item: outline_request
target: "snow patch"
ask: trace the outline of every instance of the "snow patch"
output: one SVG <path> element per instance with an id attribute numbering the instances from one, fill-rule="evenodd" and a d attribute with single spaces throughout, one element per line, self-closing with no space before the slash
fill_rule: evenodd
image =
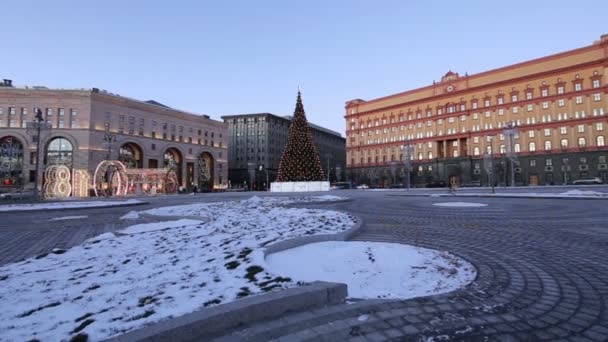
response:
<path id="1" fill-rule="evenodd" d="M 13 264 L 0 266 L 0 295 L 2 306 L 0 313 L 0 339 L 11 341 L 39 340 L 44 341 L 67 341 L 78 333 L 86 333 L 90 341 L 104 340 L 161 320 L 179 316 L 204 308 L 233 301 L 237 299 L 278 289 L 294 287 L 302 285 L 284 275 L 269 271 L 264 261 L 264 247 L 270 244 L 297 237 L 321 234 L 336 234 L 351 228 L 356 223 L 352 215 L 326 210 L 282 207 L 290 201 L 311 201 L 315 199 L 299 197 L 295 199 L 285 198 L 264 199 L 251 203 L 240 201 L 187 205 L 155 209 L 159 213 L 170 215 L 198 216 L 201 220 L 187 219 L 132 226 L 123 230 L 127 235 L 102 234 L 68 250 L 55 250 L 48 254 Z"/>
<path id="2" fill-rule="evenodd" d="M 49 219 L 49 221 L 53 221 L 68 220 L 72 220 L 77 219 L 86 218 L 89 216 L 85 215 L 80 215 L 82 216 L 71 216 L 57 217 Z"/>
<path id="3" fill-rule="evenodd" d="M 472 207 L 484 207 L 488 205 L 486 204 L 481 203 L 463 202 L 446 202 L 442 203 L 435 203 L 433 204 L 434 206 L 445 207 L 469 208 Z"/>
<path id="4" fill-rule="evenodd" d="M 318 280 L 347 283 L 349 298 L 360 298 L 364 299 L 379 298 L 403 299 L 448 292 L 463 286 L 474 280 L 476 272 L 474 266 L 462 259 L 448 253 L 401 244 L 373 242 L 345 241 L 331 241 L 310 244 L 268 255 L 265 261 L 270 269 L 279 274 L 285 275 L 300 281 L 310 282 Z"/>
<path id="5" fill-rule="evenodd" d="M 140 218 L 140 214 L 136 211 L 130 211 L 130 212 L 126 214 L 119 218 L 122 220 L 131 219 L 138 219 Z"/>

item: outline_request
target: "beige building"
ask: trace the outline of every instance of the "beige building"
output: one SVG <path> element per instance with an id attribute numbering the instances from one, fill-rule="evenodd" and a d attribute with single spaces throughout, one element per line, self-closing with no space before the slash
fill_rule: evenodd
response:
<path id="1" fill-rule="evenodd" d="M 196 185 L 200 190 L 226 187 L 227 179 L 227 125 L 222 122 L 213 120 L 207 116 L 194 114 L 174 109 L 154 101 L 141 101 L 114 94 L 94 88 L 90 90 L 67 90 L 49 89 L 45 87 L 23 88 L 13 87 L 9 79 L 0 83 L 0 185 L 6 188 L 22 187 L 29 188 L 34 187 L 36 151 L 36 133 L 25 127 L 34 120 L 38 108 L 42 111 L 43 117 L 50 129 L 42 131 L 40 145 L 41 166 L 40 174 L 41 178 L 46 167 L 56 164 L 66 165 L 72 170 L 86 171 L 92 185 L 92 178 L 99 163 L 104 160 L 119 160 L 129 169 L 147 169 L 170 168 L 175 171 L 178 185 L 189 188 Z"/>
<path id="2" fill-rule="evenodd" d="M 451 183 L 462 184 L 488 184 L 491 161 L 495 166 L 495 184 L 567 184 L 574 180 L 587 177 L 599 177 L 608 182 L 608 148 L 606 144 L 608 125 L 608 35 L 603 35 L 600 39 L 588 46 L 472 75 L 461 75 L 450 71 L 431 85 L 368 101 L 357 99 L 346 102 L 347 167 L 351 178 L 358 182 L 369 182 L 378 186 L 387 186 L 396 183 L 405 183 L 405 169 L 410 168 L 412 181 L 417 186 Z M 408 166 L 404 161 L 408 154 L 412 158 Z"/>

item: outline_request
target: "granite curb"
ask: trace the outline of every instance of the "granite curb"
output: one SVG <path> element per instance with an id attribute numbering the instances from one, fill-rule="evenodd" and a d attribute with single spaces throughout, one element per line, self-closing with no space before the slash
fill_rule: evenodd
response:
<path id="1" fill-rule="evenodd" d="M 250 297 L 233 302 L 198 311 L 175 318 L 155 323 L 149 326 L 106 340 L 108 342 L 143 341 L 147 342 L 174 341 L 192 341 L 207 340 L 228 330 L 241 326 L 268 319 L 278 318 L 289 312 L 306 310 L 324 307 L 330 304 L 335 304 L 343 301 L 347 295 L 347 285 L 342 283 L 314 282 L 308 285 Z"/>
<path id="2" fill-rule="evenodd" d="M 264 250 L 264 258 L 271 254 L 308 244 L 317 242 L 332 241 L 347 241 L 359 232 L 364 221 L 358 216 L 348 213 L 354 217 L 355 217 L 356 221 L 353 227 L 345 231 L 335 234 L 329 234 L 313 235 L 293 238 L 288 240 L 278 242 L 267 246 Z"/>
<path id="3" fill-rule="evenodd" d="M 9 211 L 12 213 L 23 213 L 43 211 L 55 211 L 74 210 L 97 209 L 103 209 L 121 207 L 127 207 L 145 205 L 150 202 L 142 201 L 137 203 L 132 203 L 111 205 L 99 206 L 78 207 L 58 208 L 35 208 L 24 210 L 19 210 Z M 44 203 L 79 203 L 77 202 L 41 202 Z M 0 213 L 5 212 L 10 212 L 8 211 L 0 211 Z M 1 207 L 4 205 L 0 205 L 0 209 Z M 9 203 L 5 205 L 10 205 Z"/>

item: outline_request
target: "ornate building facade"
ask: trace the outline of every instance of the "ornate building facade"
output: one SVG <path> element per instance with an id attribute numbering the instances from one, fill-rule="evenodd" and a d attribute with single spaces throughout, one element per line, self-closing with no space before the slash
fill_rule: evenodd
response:
<path id="1" fill-rule="evenodd" d="M 384 186 L 404 182 L 409 168 L 412 185 L 423 187 L 451 182 L 461 185 L 513 184 L 522 185 L 566 184 L 577 179 L 593 176 L 608 181 L 608 148 L 606 144 L 608 137 L 608 35 L 603 35 L 600 39 L 589 46 L 473 75 L 461 75 L 450 71 L 432 85 L 368 101 L 357 99 L 346 102 L 347 169 L 349 177 L 356 182 Z"/>
<path id="2" fill-rule="evenodd" d="M 0 181 L 3 188 L 33 188 L 36 177 L 35 169 L 36 159 L 40 159 L 41 165 L 38 177 L 44 177 L 44 171 L 53 165 L 66 165 L 71 172 L 71 181 L 76 181 L 77 171 L 92 187 L 92 178 L 98 165 L 104 160 L 118 160 L 128 169 L 148 169 L 150 174 L 155 174 L 155 169 L 170 168 L 175 172 L 177 185 L 189 188 L 195 186 L 205 189 L 221 188 L 227 184 L 227 126 L 204 115 L 198 115 L 174 109 L 154 101 L 141 101 L 113 94 L 94 88 L 90 90 L 60 90 L 43 87 L 25 88 L 14 88 L 11 81 L 5 80 L 0 85 Z M 27 128 L 34 119 L 39 108 L 46 127 L 40 134 L 40 150 L 37 157 L 37 135 L 35 131 Z"/>
<path id="3" fill-rule="evenodd" d="M 280 159 L 287 141 L 291 117 L 287 116 L 283 117 L 268 113 L 257 113 L 255 114 L 242 114 L 221 116 L 228 125 L 229 165 L 229 178 L 233 187 L 251 187 L 257 189 L 266 189 L 268 182 L 273 182 L 277 175 Z M 344 180 L 345 168 L 346 144 L 345 139 L 338 133 L 316 125 L 309 123 L 316 148 L 320 158 L 326 176 L 328 168 L 330 182 Z"/>

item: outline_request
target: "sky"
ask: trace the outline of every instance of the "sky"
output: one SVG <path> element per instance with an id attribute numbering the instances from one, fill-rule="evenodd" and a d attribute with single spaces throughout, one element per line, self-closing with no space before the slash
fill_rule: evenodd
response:
<path id="1" fill-rule="evenodd" d="M 177 109 L 210 116 L 221 121 L 221 115 L 267 112 L 279 115 L 292 115 L 299 86 L 301 91 L 308 121 L 344 134 L 344 102 L 357 98 L 368 100 L 432 84 L 448 71 L 472 74 L 592 44 L 608 31 L 605 16 L 608 11 L 608 1 L 545 1 L 385 1 L 329 1 L 204 1 L 109 0 L 92 2 L 79 0 L 4 1 L 0 7 L 2 15 L 0 66 L 0 78 L 12 79 L 16 86 L 42 85 L 53 88 L 98 88 L 140 100 L 152 99 Z"/>

